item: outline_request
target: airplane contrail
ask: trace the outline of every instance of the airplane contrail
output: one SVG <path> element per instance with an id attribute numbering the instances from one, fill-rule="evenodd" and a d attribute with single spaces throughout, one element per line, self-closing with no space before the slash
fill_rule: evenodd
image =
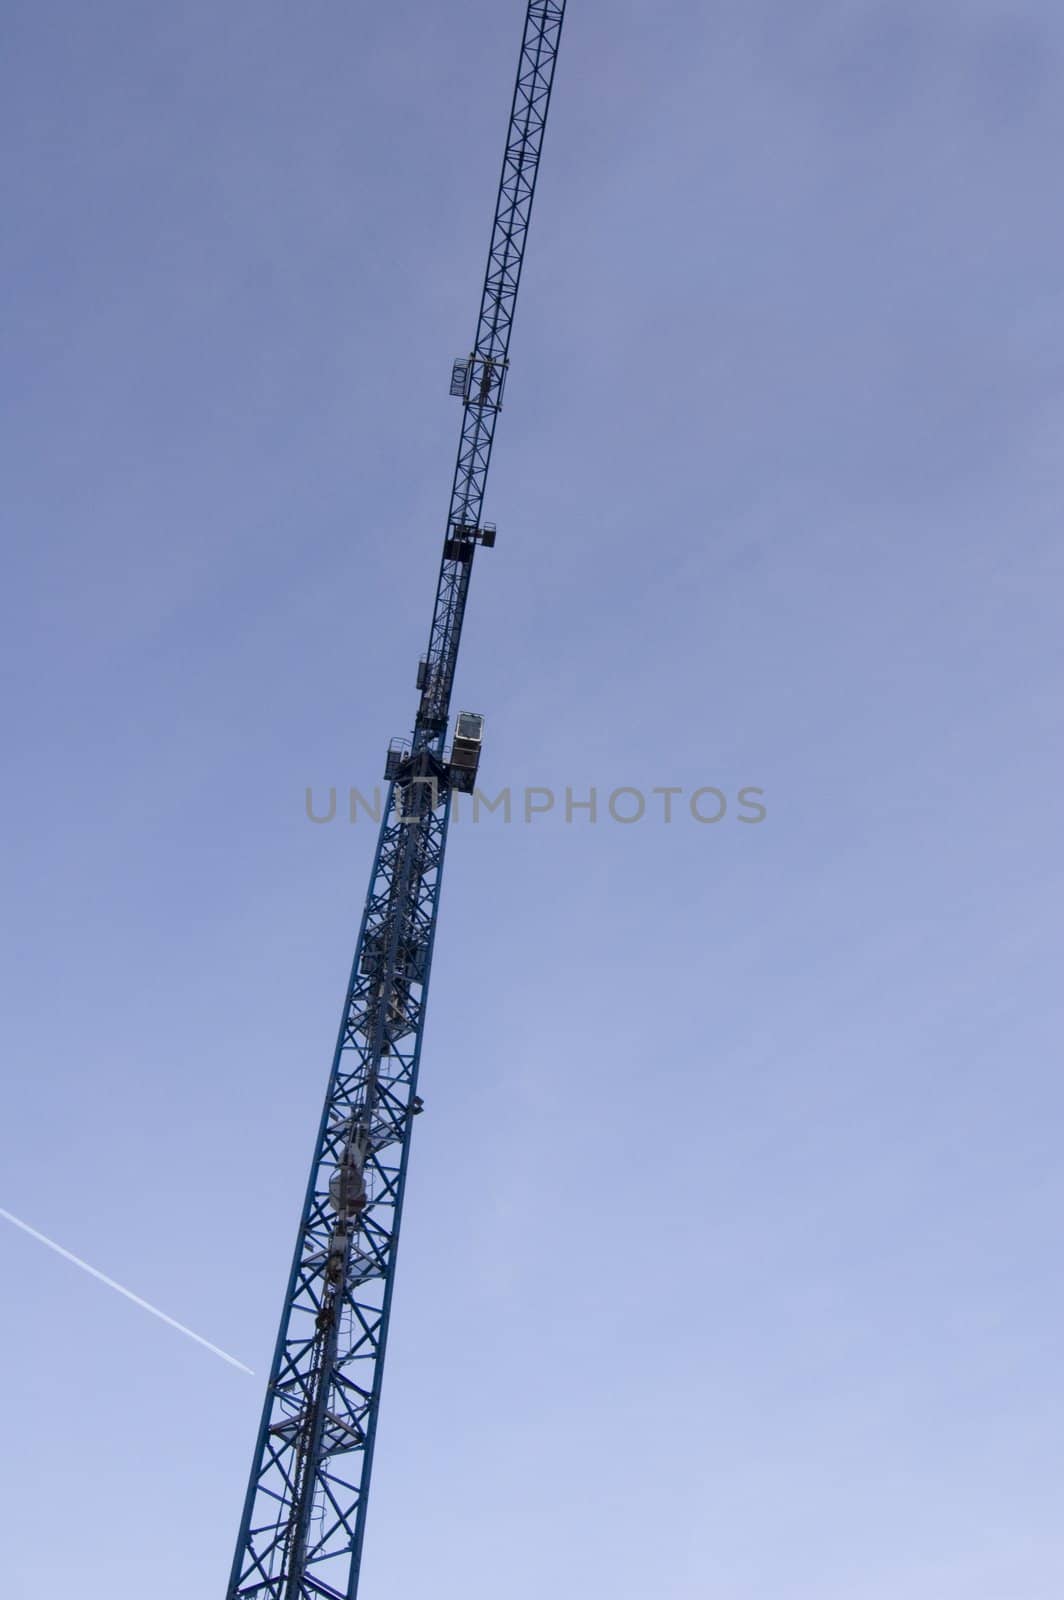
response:
<path id="1" fill-rule="evenodd" d="M 0 1206 L 0 1215 L 11 1223 L 61 1256 L 164 1322 L 214 1353 L 231 1365 L 253 1376 L 253 1370 L 215 1345 L 95 1268 L 5 1209 Z"/>

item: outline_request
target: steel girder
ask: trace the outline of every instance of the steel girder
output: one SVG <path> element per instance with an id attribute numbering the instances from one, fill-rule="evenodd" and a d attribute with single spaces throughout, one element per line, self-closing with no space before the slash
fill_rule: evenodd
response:
<path id="1" fill-rule="evenodd" d="M 228 1594 L 268 1600 L 346 1599 L 355 1596 L 412 1120 L 419 1107 L 416 1086 L 450 805 L 447 787 L 431 777 L 415 784 L 412 773 L 389 790 L 305 1201 Z"/>
<path id="2" fill-rule="evenodd" d="M 471 570 L 472 542 L 457 556 L 448 556 L 452 531 L 479 527 L 497 420 L 507 372 L 509 344 L 565 8 L 564 0 L 533 0 L 528 6 L 474 346 L 469 359 L 461 433 L 427 655 L 427 675 L 414 741 L 441 751 L 446 729 Z"/>
<path id="3" fill-rule="evenodd" d="M 472 564 L 508 359 L 510 335 L 564 12 L 565 0 L 529 0 L 475 343 L 465 368 L 462 427 L 411 753 L 399 760 L 382 821 L 275 1349 L 226 1600 L 356 1600 L 411 1128 L 418 1108 L 417 1080 L 450 807 L 448 769 L 442 758 Z"/>

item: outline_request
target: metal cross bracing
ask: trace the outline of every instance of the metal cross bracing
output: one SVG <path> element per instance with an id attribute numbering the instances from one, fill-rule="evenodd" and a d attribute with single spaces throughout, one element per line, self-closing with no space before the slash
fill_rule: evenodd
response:
<path id="1" fill-rule="evenodd" d="M 494 436 L 507 373 L 509 343 L 564 12 L 564 0 L 532 0 L 528 7 L 474 345 L 469 357 L 455 363 L 451 390 L 463 400 L 462 426 L 428 649 L 415 743 L 442 750 L 474 549 L 478 542 L 493 542 L 494 530 L 481 530 L 480 522 Z"/>
<path id="2" fill-rule="evenodd" d="M 474 550 L 494 543 L 494 528 L 480 521 L 493 440 L 507 370 L 510 335 L 564 12 L 564 0 L 529 0 L 483 293 L 472 353 L 455 364 L 451 389 L 463 402 L 461 434 L 427 652 L 418 669 L 420 696 L 412 740 L 393 742 L 385 766 L 389 787 L 309 1179 L 226 1600 L 356 1600 L 412 1122 L 420 1108 L 417 1081 L 452 791 L 472 789 L 479 760 L 481 717 L 461 712 L 449 756 L 444 748 Z"/>

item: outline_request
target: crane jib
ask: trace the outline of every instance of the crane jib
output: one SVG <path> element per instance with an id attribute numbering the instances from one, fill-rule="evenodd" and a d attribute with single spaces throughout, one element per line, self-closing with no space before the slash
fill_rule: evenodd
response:
<path id="1" fill-rule="evenodd" d="M 507 378 L 510 337 L 564 13 L 564 0 L 529 0 L 475 338 L 469 355 L 454 363 L 450 390 L 462 403 L 461 431 L 427 649 L 417 669 L 418 704 L 411 738 L 394 741 L 387 754 L 388 803 L 383 813 L 290 1272 L 226 1600 L 356 1600 L 412 1123 L 421 1108 L 418 1075 L 452 794 L 471 790 L 476 779 L 483 719 L 477 713 L 459 712 L 449 752 L 444 749 L 474 553 L 495 543 L 495 527 L 481 516 L 495 431 Z"/>

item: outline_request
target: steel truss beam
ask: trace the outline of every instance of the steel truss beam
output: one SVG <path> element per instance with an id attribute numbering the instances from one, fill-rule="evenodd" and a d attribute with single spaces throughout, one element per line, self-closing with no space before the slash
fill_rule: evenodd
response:
<path id="1" fill-rule="evenodd" d="M 443 752 L 474 549 L 493 540 L 479 524 L 508 359 L 509 341 L 564 11 L 564 0 L 529 0 L 474 350 L 461 367 L 462 429 L 412 746 L 389 789 L 315 1149 L 226 1600 L 356 1600 L 412 1122 L 419 1108 L 417 1082 L 450 808 L 450 786 Z"/>

